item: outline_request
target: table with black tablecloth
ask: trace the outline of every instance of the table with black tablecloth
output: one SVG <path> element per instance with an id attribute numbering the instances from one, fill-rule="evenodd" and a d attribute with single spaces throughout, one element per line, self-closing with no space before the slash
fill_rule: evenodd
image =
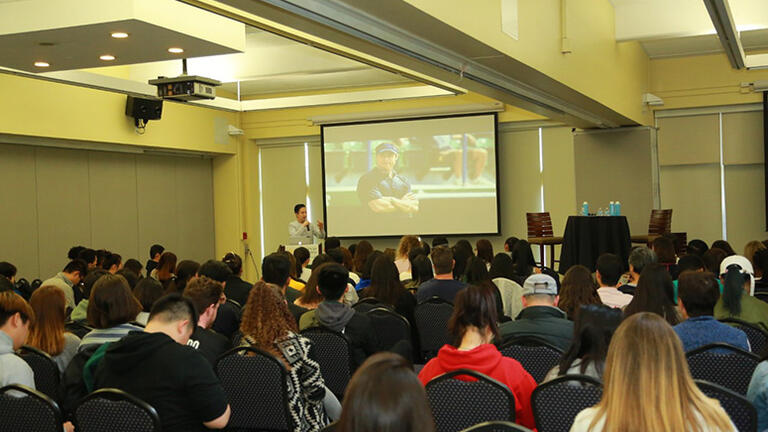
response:
<path id="1" fill-rule="evenodd" d="M 559 271 L 562 275 L 573 265 L 582 264 L 594 272 L 597 259 L 602 253 L 612 253 L 618 255 L 625 267 L 631 247 L 630 233 L 626 216 L 570 216 L 567 221 L 560 256 Z"/>

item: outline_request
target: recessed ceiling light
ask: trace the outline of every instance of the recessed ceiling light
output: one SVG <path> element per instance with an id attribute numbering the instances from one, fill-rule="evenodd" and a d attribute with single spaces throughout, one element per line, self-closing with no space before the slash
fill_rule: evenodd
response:
<path id="1" fill-rule="evenodd" d="M 185 52 L 184 51 L 182 48 L 176 47 L 172 47 L 168 49 L 168 52 L 176 54 L 181 53 Z"/>
<path id="2" fill-rule="evenodd" d="M 108 55 L 101 55 L 99 58 L 104 61 L 111 61 L 115 60 L 115 56 L 106 54 Z"/>
<path id="3" fill-rule="evenodd" d="M 50 64 L 46 62 L 42 61 L 36 61 L 34 64 L 34 66 L 41 68 L 46 68 L 50 66 Z"/>
<path id="4" fill-rule="evenodd" d="M 128 33 L 122 32 L 113 32 L 112 34 L 111 32 L 111 37 L 119 39 L 127 38 L 129 36 Z"/>

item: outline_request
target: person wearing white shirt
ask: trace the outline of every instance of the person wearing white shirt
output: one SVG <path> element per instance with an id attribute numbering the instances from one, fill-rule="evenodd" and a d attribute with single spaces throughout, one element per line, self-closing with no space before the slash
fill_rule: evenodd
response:
<path id="1" fill-rule="evenodd" d="M 602 303 L 610 307 L 623 309 L 633 299 L 632 295 L 621 292 L 617 287 L 622 271 L 622 266 L 620 258 L 613 254 L 607 253 L 601 255 L 597 261 L 596 278 L 600 287 L 597 291 Z"/>
<path id="2" fill-rule="evenodd" d="M 288 229 L 289 239 L 305 239 L 304 244 L 313 244 L 315 237 L 322 239 L 326 236 L 324 229 L 324 225 L 322 221 L 318 220 L 316 225 L 313 225 L 307 218 L 307 212 L 305 204 L 295 204 L 294 211 L 296 220 L 289 223 Z"/>

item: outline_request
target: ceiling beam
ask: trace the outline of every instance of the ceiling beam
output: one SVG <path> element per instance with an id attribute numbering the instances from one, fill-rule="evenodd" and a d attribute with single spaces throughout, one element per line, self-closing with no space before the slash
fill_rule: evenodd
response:
<path id="1" fill-rule="evenodd" d="M 745 66 L 745 54 L 741 42 L 738 31 L 734 22 L 732 13 L 729 6 L 728 0 L 704 0 L 704 2 L 724 50 L 733 68 L 742 70 Z"/>

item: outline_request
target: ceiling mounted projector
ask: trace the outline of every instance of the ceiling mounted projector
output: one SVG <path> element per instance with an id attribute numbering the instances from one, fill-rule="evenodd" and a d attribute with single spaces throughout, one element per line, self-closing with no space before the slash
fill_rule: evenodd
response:
<path id="1" fill-rule="evenodd" d="M 220 86 L 221 82 L 217 80 L 198 76 L 192 76 L 182 75 L 174 78 L 160 77 L 156 79 L 149 80 L 149 84 L 153 85 L 157 87 L 157 96 L 166 99 L 186 101 L 201 100 L 210 100 L 216 98 L 215 87 Z"/>

